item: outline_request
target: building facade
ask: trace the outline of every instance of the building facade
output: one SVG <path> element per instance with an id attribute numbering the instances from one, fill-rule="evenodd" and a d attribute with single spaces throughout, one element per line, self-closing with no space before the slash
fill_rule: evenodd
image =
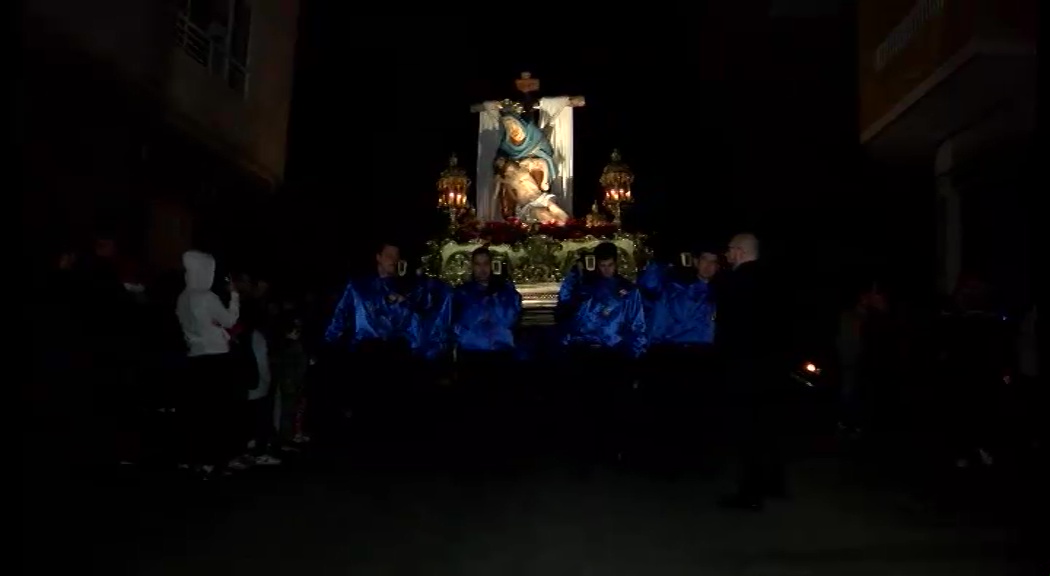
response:
<path id="1" fill-rule="evenodd" d="M 1033 277 L 1032 215 L 1035 211 L 1035 155 L 1037 40 L 1037 4 L 1035 0 L 861 0 L 857 6 L 859 57 L 859 134 L 869 162 L 878 170 L 901 176 L 885 178 L 874 186 L 889 194 L 911 174 L 925 174 L 925 185 L 909 192 L 919 196 L 913 206 L 934 216 L 936 227 L 928 217 L 903 216 L 929 224 L 930 234 L 916 226 L 910 245 L 928 247 L 937 269 L 936 286 L 943 292 L 950 292 L 961 275 L 976 275 L 992 282 L 1009 297 L 1022 300 L 1030 294 Z"/>
<path id="2" fill-rule="evenodd" d="M 16 86 L 15 123 L 22 153 L 24 238 L 35 246 L 54 245 L 57 238 L 83 237 L 101 229 L 114 234 L 154 273 L 177 266 L 180 252 L 193 245 L 226 246 L 245 233 L 267 198 L 281 186 L 284 172 L 297 31 L 298 3 L 294 0 L 106 0 L 98 3 L 75 0 L 28 0 L 21 5 L 22 59 Z"/>

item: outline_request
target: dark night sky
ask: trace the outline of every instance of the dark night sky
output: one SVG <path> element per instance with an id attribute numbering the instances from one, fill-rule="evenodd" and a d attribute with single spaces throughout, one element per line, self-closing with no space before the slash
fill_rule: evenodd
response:
<path id="1" fill-rule="evenodd" d="M 611 149 L 618 146 L 636 173 L 637 222 L 672 239 L 698 237 L 724 243 L 727 234 L 747 227 L 767 236 L 767 249 L 784 255 L 812 247 L 841 225 L 834 212 L 846 209 L 841 188 L 856 164 L 854 41 L 849 14 L 770 19 L 768 6 L 751 1 L 646 12 L 579 9 L 577 21 L 543 24 L 542 16 L 510 18 L 520 29 L 499 28 L 501 10 L 491 16 L 411 13 L 393 21 L 369 14 L 366 21 L 338 2 L 304 1 L 287 179 L 303 206 L 304 237 L 322 247 L 316 256 L 331 259 L 366 244 L 359 241 L 392 234 L 417 244 L 434 202 L 434 181 L 453 151 L 472 172 L 476 153 L 477 118 L 467 109 L 480 100 L 514 97 L 513 79 L 526 69 L 541 80 L 544 95 L 585 95 L 588 105 L 576 113 L 576 215 L 586 212 Z M 518 32 L 521 41 L 507 46 L 500 38 Z M 350 199 L 360 203 L 361 215 L 348 209 Z"/>

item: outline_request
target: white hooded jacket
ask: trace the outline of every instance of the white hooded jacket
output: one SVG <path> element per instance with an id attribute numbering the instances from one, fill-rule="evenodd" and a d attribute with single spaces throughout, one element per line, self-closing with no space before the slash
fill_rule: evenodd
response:
<path id="1" fill-rule="evenodd" d="M 210 290 L 214 280 L 216 264 L 212 255 L 196 251 L 189 251 L 183 254 L 183 263 L 185 270 L 185 288 L 177 300 L 176 311 L 188 348 L 188 356 L 197 356 L 228 353 L 230 350 L 228 329 L 235 325 L 239 316 L 239 294 L 232 292 L 229 307 L 224 306 L 218 296 Z"/>

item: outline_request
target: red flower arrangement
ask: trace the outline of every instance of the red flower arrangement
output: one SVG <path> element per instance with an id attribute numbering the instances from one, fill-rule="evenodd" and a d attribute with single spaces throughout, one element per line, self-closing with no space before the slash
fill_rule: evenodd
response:
<path id="1" fill-rule="evenodd" d="M 588 236 L 592 236 L 596 238 L 610 238 L 617 232 L 617 227 L 612 224 L 605 224 L 597 226 L 586 226 L 583 221 L 571 220 L 562 225 L 556 224 L 543 224 L 532 226 L 526 226 L 514 217 L 504 221 L 495 221 L 473 226 L 460 227 L 454 232 L 453 240 L 459 243 L 465 243 L 476 240 L 496 245 L 507 244 L 513 244 L 523 241 L 531 235 L 545 235 L 556 240 L 580 240 Z"/>

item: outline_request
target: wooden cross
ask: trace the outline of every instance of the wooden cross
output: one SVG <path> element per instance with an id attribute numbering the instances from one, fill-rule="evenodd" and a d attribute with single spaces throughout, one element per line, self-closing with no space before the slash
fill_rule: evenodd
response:
<path id="1" fill-rule="evenodd" d="M 532 77 L 530 72 L 522 72 L 519 79 L 515 80 L 515 85 L 518 90 L 527 96 L 532 92 L 539 91 L 540 83 L 539 79 Z"/>
<path id="2" fill-rule="evenodd" d="M 535 108 L 536 104 L 531 95 L 533 92 L 537 92 L 540 87 L 540 83 L 539 79 L 532 77 L 531 73 L 527 72 L 523 72 L 518 79 L 515 80 L 515 85 L 518 90 L 523 93 L 527 107 L 531 108 Z M 472 105 L 470 109 L 472 113 L 478 113 L 490 109 L 495 102 L 493 101 Z M 572 107 L 585 107 L 585 98 L 582 96 L 574 96 L 569 98 L 567 106 Z"/>

